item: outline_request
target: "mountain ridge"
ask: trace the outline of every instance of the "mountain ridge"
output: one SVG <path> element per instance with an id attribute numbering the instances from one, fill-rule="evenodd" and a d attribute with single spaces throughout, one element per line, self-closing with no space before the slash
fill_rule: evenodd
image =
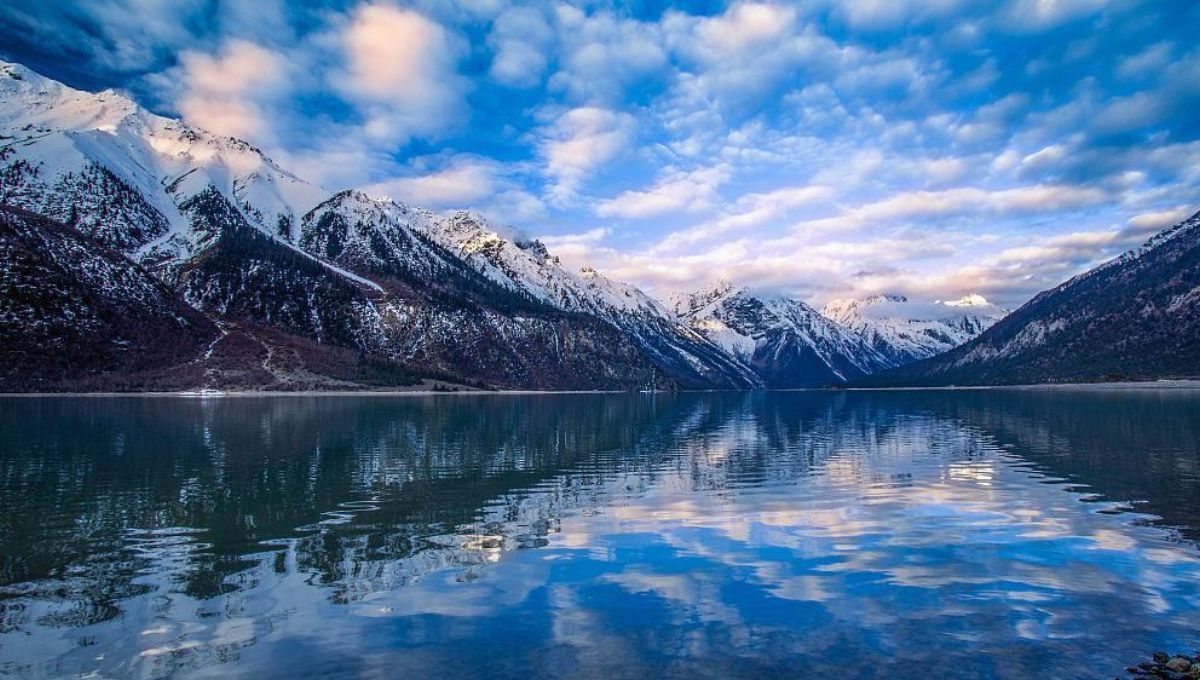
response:
<path id="1" fill-rule="evenodd" d="M 861 380 L 863 386 L 1011 384 L 1049 382 L 1075 382 L 1200 376 L 1200 211 L 1155 235 L 1140 246 L 1041 293 L 972 340 L 945 353 Z"/>
<path id="2" fill-rule="evenodd" d="M 171 305 L 182 304 L 220 333 L 215 348 L 241 347 L 236 371 L 187 360 L 196 387 L 222 388 L 237 374 L 254 385 L 355 387 L 355 376 L 402 383 L 424 376 L 503 389 L 747 389 L 855 384 L 960 350 L 1005 315 L 978 294 L 922 305 L 896 293 L 828 303 L 819 311 L 800 300 L 722 283 L 666 303 L 629 284 L 616 281 L 589 267 L 570 270 L 538 240 L 468 210 L 442 214 L 350 189 L 332 193 L 289 172 L 251 144 L 153 114 L 117 92 L 85 93 L 43 77 L 20 65 L 0 62 L 0 203 L 25 231 L 8 230 L 11 249 L 51 240 L 73 253 L 76 269 L 57 268 L 61 290 L 85 291 L 104 284 L 88 278 L 91 271 L 140 271 L 165 288 Z M 24 342 L 23 329 L 39 321 L 32 305 L 11 311 L 6 334 Z M 1143 246 L 1143 255 L 1178 242 L 1189 229 L 1168 229 Z M 1138 260 L 1135 251 L 1038 296 L 1029 305 L 1102 270 Z M 295 359 L 292 374 L 267 369 L 279 351 Z M 21 268 L 9 268 L 10 285 L 40 290 Z M 6 389 L 21 389 L 19 371 L 10 373 Z M 33 258 L 28 272 L 55 266 Z M 113 298 L 112 310 L 141 303 Z"/>
<path id="3" fill-rule="evenodd" d="M 0 175 L 4 180 L 1 203 L 39 213 L 115 249 L 181 295 L 184 301 L 215 320 L 261 326 L 400 363 L 418 370 L 502 387 L 543 388 L 744 388 L 757 386 L 752 373 L 679 323 L 640 290 L 605 279 L 570 275 L 535 242 L 518 244 L 491 231 L 491 244 L 506 254 L 494 263 L 478 252 L 456 252 L 443 231 L 457 220 L 351 191 L 331 194 L 288 173 L 252 145 L 152 114 L 116 93 L 87 94 L 46 79 L 16 64 L 1 64 L 0 73 Z M 527 252 L 544 259 L 537 267 Z M 553 295 L 542 283 L 558 285 Z"/>

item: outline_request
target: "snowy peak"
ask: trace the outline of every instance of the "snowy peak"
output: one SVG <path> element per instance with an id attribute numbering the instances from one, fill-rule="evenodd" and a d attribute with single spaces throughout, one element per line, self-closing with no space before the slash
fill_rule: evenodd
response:
<path id="1" fill-rule="evenodd" d="M 944 354 L 879 376 L 876 383 L 887 385 L 987 384 L 1101 381 L 1119 379 L 1191 378 L 1200 375 L 1200 294 L 1200 213 L 1164 230 L 1135 249 L 1040 294 L 966 344 Z"/>
<path id="2" fill-rule="evenodd" d="M 692 315 L 702 308 L 709 305 L 718 300 L 734 293 L 735 289 L 732 283 L 725 279 L 719 279 L 708 287 L 692 292 L 672 295 L 669 300 L 672 308 L 677 316 L 684 317 Z"/>
<path id="3" fill-rule="evenodd" d="M 219 318 L 238 318 L 387 357 L 427 357 L 421 369 L 470 366 L 467 377 L 486 375 L 510 384 L 570 386 L 570 375 L 586 375 L 599 384 L 641 382 L 666 377 L 676 386 L 741 388 L 759 385 L 753 373 L 696 332 L 680 324 L 662 304 L 635 287 L 589 271 L 567 271 L 542 242 L 469 211 L 445 216 L 353 191 L 332 194 L 289 173 L 248 142 L 211 133 L 149 112 L 118 92 L 87 93 L 62 85 L 15 64 L 0 64 L 1 201 L 51 219 L 93 237 L 147 269 L 197 309 Z M 583 358 L 609 356 L 604 366 Z"/>
<path id="4" fill-rule="evenodd" d="M 884 359 L 861 339 L 819 313 L 804 302 L 781 295 L 757 293 L 747 288 L 735 288 L 724 281 L 714 286 L 680 298 L 676 308 L 691 327 L 743 362 L 750 364 L 770 387 L 797 387 L 835 384 L 866 375 L 887 365 Z"/>
<path id="5" fill-rule="evenodd" d="M 0 98 L 5 104 L 0 110 L 0 129 L 8 128 L 26 134 L 14 135 L 5 130 L 4 135 L 22 139 L 53 130 L 72 130 L 101 129 L 111 131 L 129 118 L 144 114 L 147 120 L 154 116 L 141 109 L 133 101 L 112 89 L 93 94 L 74 89 L 40 75 L 18 64 L 0 61 Z"/>
<path id="6" fill-rule="evenodd" d="M 21 66 L 4 62 L 0 67 L 0 135 L 8 141 L 5 164 L 21 170 L 5 190 L 6 201 L 66 222 L 70 214 L 53 210 L 57 206 L 66 206 L 74 196 L 90 191 L 85 175 L 103 173 L 115 183 L 136 194 L 157 214 L 151 221 L 168 223 L 172 235 L 157 234 L 178 242 L 186 241 L 187 220 L 177 207 L 212 186 L 236 206 L 250 224 L 269 234 L 293 241 L 300 218 L 325 198 L 327 192 L 288 173 L 251 144 L 239 139 L 214 135 L 179 121 L 152 114 L 116 91 L 82 92 L 45 78 Z M 127 252 L 149 245 L 142 239 L 127 237 L 111 242 Z M 111 200 L 107 206 L 119 213 L 127 207 Z M 140 222 L 144 219 L 117 215 L 117 221 Z"/>
<path id="7" fill-rule="evenodd" d="M 964 296 L 956 300 L 946 301 L 937 301 L 936 304 L 940 304 L 949 307 L 978 307 L 980 308 L 992 306 L 990 302 L 982 295 L 971 293 Z"/>
<path id="8" fill-rule="evenodd" d="M 822 313 L 845 328 L 861 336 L 895 367 L 941 353 L 968 341 L 1004 316 L 1004 312 L 978 294 L 968 294 L 957 300 L 928 303 L 913 302 L 903 295 L 883 294 L 860 299 L 842 299 L 831 301 L 822 309 Z"/>

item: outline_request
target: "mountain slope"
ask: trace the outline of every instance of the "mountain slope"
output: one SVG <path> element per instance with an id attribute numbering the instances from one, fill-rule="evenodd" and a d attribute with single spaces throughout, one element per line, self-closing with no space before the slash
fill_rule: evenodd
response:
<path id="1" fill-rule="evenodd" d="M 283 344 L 312 355 L 315 346 L 338 348 L 338 375 L 352 374 L 345 357 L 363 356 L 415 372 L 502 387 L 589 389 L 748 387 L 756 384 L 756 376 L 703 338 L 678 324 L 655 302 L 631 286 L 565 272 L 539 244 L 507 239 L 481 227 L 482 217 L 465 221 L 347 191 L 333 195 L 288 173 L 247 142 L 217 135 L 147 112 L 117 92 L 85 93 L 57 83 L 18 65 L 0 62 L 0 204 L 39 213 L 135 262 L 202 315 L 253 337 L 247 346 Z M 465 225 L 470 238 L 483 237 L 482 249 L 467 247 L 455 237 Z"/>
<path id="2" fill-rule="evenodd" d="M 690 295 L 677 301 L 676 312 L 694 329 L 752 368 L 767 386 L 782 388 L 819 386 L 837 384 L 857 379 L 888 366 L 887 359 L 872 347 L 861 337 L 847 331 L 806 304 L 786 297 L 757 295 L 746 289 L 736 289 L 725 282 L 710 290 Z"/>
<path id="3" fill-rule="evenodd" d="M 929 304 L 912 303 L 903 295 L 878 295 L 867 298 L 834 300 L 823 307 L 822 314 L 849 330 L 865 338 L 869 344 L 887 359 L 890 366 L 900 366 L 945 352 L 970 340 L 1004 316 L 1004 312 L 979 295 L 968 295 L 959 300 Z"/>
<path id="4" fill-rule="evenodd" d="M 1155 236 L 1144 245 L 1041 294 L 968 343 L 939 356 L 869 378 L 864 385 L 1000 384 L 1104 380 L 1116 377 L 1139 379 L 1200 376 L 1200 212 Z"/>
<path id="5" fill-rule="evenodd" d="M 563 311 L 593 316 L 617 328 L 681 387 L 740 389 L 756 387 L 762 383 L 750 368 L 726 353 L 701 334 L 680 323 L 663 304 L 632 285 L 616 282 L 587 267 L 578 273 L 567 271 L 541 242 L 503 234 L 504 230 L 473 213 L 459 212 L 447 218 L 433 221 L 428 228 L 431 236 L 490 280 L 522 295 Z"/>
<path id="6" fill-rule="evenodd" d="M 178 299 L 171 291 L 125 257 L 74 230 L 27 211 L 0 205 L 0 389 L 60 389 L 66 383 L 86 384 L 99 375 L 113 372 L 136 373 L 172 367 L 192 360 L 220 334 L 214 324 Z"/>

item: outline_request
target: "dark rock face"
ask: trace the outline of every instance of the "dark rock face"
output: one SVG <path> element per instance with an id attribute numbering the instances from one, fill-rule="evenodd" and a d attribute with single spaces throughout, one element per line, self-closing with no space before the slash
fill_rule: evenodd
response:
<path id="1" fill-rule="evenodd" d="M 1070 382 L 1200 376 L 1200 213 L 1151 238 L 1145 245 L 1039 295 L 969 343 L 930 359 L 864 379 L 866 385 L 1010 384 L 1048 382 Z"/>
<path id="2" fill-rule="evenodd" d="M 238 211 L 216 190 L 210 188 L 183 202 L 180 207 L 191 220 L 194 230 L 208 235 L 208 247 L 193 256 L 179 268 L 175 284 L 187 301 L 197 308 L 219 318 L 275 327 L 300 336 L 339 346 L 365 348 L 364 316 L 359 312 L 370 307 L 369 289 L 341 276 L 321 263 L 250 226 Z"/>
<path id="3" fill-rule="evenodd" d="M 0 388 L 6 391 L 96 389 L 116 384 L 104 377 L 113 373 L 131 375 L 184 365 L 196 358 L 218 334 L 216 326 L 126 257 L 69 227 L 18 208 L 0 205 Z"/>

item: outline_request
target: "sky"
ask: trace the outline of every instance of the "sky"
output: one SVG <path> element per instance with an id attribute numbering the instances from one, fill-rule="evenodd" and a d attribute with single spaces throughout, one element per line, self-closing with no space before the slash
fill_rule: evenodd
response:
<path id="1" fill-rule="evenodd" d="M 188 0 L 9 0 L 0 6 L 0 56 L 82 89 L 117 88 L 155 112 L 255 143 L 286 168 L 331 190 L 354 187 L 434 210 L 473 209 L 542 241 L 568 265 L 588 265 L 659 294 L 699 288 L 718 278 L 815 302 L 885 292 L 933 301 L 977 293 L 1009 308 L 1118 253 L 1200 209 L 1200 7 L 1191 0 L 820 0 L 782 4 L 659 1 L 522 3 L 508 0 L 450 0 L 313 2 Z"/>

